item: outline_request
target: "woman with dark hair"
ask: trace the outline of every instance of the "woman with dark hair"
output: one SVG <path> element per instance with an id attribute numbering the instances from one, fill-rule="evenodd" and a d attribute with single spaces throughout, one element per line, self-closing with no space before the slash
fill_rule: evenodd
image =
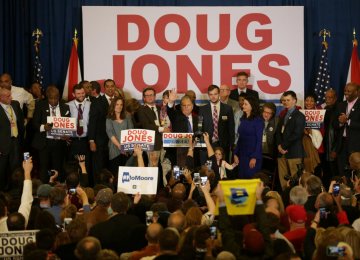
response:
<path id="1" fill-rule="evenodd" d="M 127 155 L 123 152 L 120 151 L 120 140 L 121 130 L 129 129 L 133 129 L 133 123 L 130 116 L 126 113 L 124 108 L 125 102 L 123 98 L 119 96 L 114 98 L 111 103 L 109 107 L 108 114 L 106 121 L 106 131 L 109 138 L 109 169 L 116 177 L 118 173 L 118 166 L 124 166 L 127 160 Z"/>
<path id="2" fill-rule="evenodd" d="M 306 155 L 304 158 L 304 169 L 309 172 L 314 173 L 316 168 L 320 163 L 320 158 L 319 153 L 323 153 L 323 148 L 322 143 L 323 137 L 322 135 L 323 129 L 318 129 L 304 128 L 303 144 Z M 316 106 L 317 99 L 315 95 L 311 94 L 307 94 L 305 97 L 305 109 L 308 110 L 321 109 L 321 107 Z"/>
<path id="3" fill-rule="evenodd" d="M 239 173 L 239 178 L 244 179 L 251 179 L 255 173 L 261 169 L 262 159 L 262 137 L 264 126 L 263 120 L 260 116 L 260 110 L 258 100 L 250 96 L 249 96 L 244 99 L 243 109 L 244 115 L 242 116 L 240 125 L 238 131 L 239 136 L 237 144 L 234 153 L 234 162 L 238 163 Z"/>

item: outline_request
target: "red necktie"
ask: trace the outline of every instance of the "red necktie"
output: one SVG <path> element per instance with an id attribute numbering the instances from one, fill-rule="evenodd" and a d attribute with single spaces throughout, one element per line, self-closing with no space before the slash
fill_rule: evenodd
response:
<path id="1" fill-rule="evenodd" d="M 214 126 L 213 138 L 211 138 L 215 141 L 218 141 L 218 114 L 216 107 L 217 106 L 214 106 L 213 115 L 213 128 Z"/>

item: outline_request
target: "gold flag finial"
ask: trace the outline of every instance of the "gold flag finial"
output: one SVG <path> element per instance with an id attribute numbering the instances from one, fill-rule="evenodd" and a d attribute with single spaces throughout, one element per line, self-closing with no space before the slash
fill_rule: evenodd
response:
<path id="1" fill-rule="evenodd" d="M 78 45 L 78 33 L 76 28 L 75 27 L 73 40 L 76 46 Z"/>
<path id="2" fill-rule="evenodd" d="M 329 30 L 323 29 L 319 32 L 319 36 L 322 37 L 323 37 L 322 45 L 323 43 L 325 47 L 328 48 L 328 44 L 326 40 L 327 37 L 331 37 L 331 34 Z"/>
<path id="3" fill-rule="evenodd" d="M 357 46 L 358 44 L 358 42 L 356 38 L 356 32 L 354 27 L 353 29 L 353 46 Z"/>
<path id="4" fill-rule="evenodd" d="M 35 51 L 37 52 L 39 51 L 40 39 L 43 35 L 42 31 L 38 28 L 37 28 L 33 31 L 32 36 L 35 37 L 34 48 L 35 46 Z"/>

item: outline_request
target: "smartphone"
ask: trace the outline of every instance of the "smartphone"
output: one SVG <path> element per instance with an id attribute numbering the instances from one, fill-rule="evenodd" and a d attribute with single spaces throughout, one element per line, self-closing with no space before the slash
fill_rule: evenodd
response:
<path id="1" fill-rule="evenodd" d="M 71 223 L 72 219 L 73 218 L 64 218 L 64 224 L 63 225 L 66 231 L 67 224 L 68 225 Z"/>
<path id="2" fill-rule="evenodd" d="M 145 212 L 146 218 L 146 225 L 149 226 L 152 222 L 153 224 L 153 220 L 154 212 L 152 211 L 147 211 Z"/>
<path id="3" fill-rule="evenodd" d="M 333 186 L 333 193 L 331 193 L 335 196 L 338 196 L 340 191 L 340 184 L 339 183 L 335 183 Z"/>
<path id="4" fill-rule="evenodd" d="M 327 256 L 333 257 L 337 257 L 344 256 L 345 254 L 345 248 L 343 247 L 332 246 L 328 246 L 326 252 Z"/>
<path id="5" fill-rule="evenodd" d="M 76 188 L 70 188 L 68 192 L 70 195 L 75 195 L 76 193 Z"/>
<path id="6" fill-rule="evenodd" d="M 320 214 L 320 219 L 326 219 L 327 217 L 328 212 L 327 212 L 326 208 L 322 207 L 323 208 L 319 208 Z"/>
<path id="7" fill-rule="evenodd" d="M 205 186 L 208 179 L 208 177 L 206 176 L 202 176 L 201 179 L 201 186 Z"/>
<path id="8" fill-rule="evenodd" d="M 48 170 L 48 174 L 50 177 L 54 175 L 55 173 L 55 171 L 53 170 Z"/>
<path id="9" fill-rule="evenodd" d="M 212 170 L 212 161 L 211 160 L 207 160 L 205 164 L 210 172 L 211 168 Z"/>
<path id="10" fill-rule="evenodd" d="M 173 167 L 173 172 L 174 178 L 175 180 L 179 180 L 180 178 L 180 167 L 176 165 L 174 166 Z"/>
<path id="11" fill-rule="evenodd" d="M 213 225 L 211 226 L 210 227 L 210 236 L 212 240 L 217 239 L 217 227 Z"/>
<path id="12" fill-rule="evenodd" d="M 193 181 L 195 185 L 200 185 L 201 183 L 200 173 L 194 173 Z"/>
<path id="13" fill-rule="evenodd" d="M 24 152 L 23 156 L 25 161 L 28 161 L 26 160 L 30 159 L 30 153 L 28 152 Z"/>

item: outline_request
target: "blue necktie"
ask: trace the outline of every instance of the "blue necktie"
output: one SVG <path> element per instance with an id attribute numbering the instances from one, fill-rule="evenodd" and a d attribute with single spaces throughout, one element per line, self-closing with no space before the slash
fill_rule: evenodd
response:
<path id="1" fill-rule="evenodd" d="M 193 132 L 189 117 L 187 117 L 188 131 L 190 133 L 192 133 Z"/>

